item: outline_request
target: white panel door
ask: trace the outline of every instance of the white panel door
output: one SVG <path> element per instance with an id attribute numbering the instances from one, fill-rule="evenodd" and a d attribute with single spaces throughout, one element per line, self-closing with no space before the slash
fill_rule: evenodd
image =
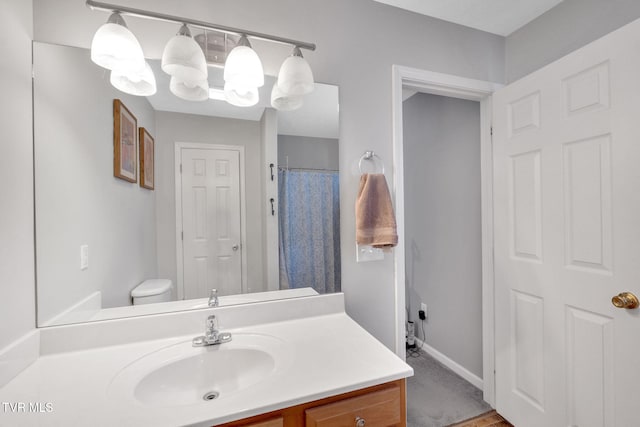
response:
<path id="1" fill-rule="evenodd" d="M 240 155 L 238 150 L 181 148 L 182 229 L 183 235 L 183 286 L 185 299 L 208 297 L 210 289 L 217 288 L 220 295 L 238 294 L 242 293 L 241 230 Z"/>
<path id="2" fill-rule="evenodd" d="M 613 307 L 611 297 L 626 290 L 640 296 L 640 22 L 635 22 L 494 93 L 494 166 L 496 403 L 498 411 L 518 427 L 615 427 L 640 426 L 636 409 L 640 401 L 640 310 Z"/>

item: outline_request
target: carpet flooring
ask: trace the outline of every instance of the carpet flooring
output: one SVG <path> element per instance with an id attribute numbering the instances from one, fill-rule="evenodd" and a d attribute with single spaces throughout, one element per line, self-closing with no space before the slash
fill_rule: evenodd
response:
<path id="1" fill-rule="evenodd" d="M 421 351 L 418 357 L 407 356 L 407 363 L 414 368 L 414 376 L 407 379 L 407 427 L 445 427 L 485 413 L 492 409 L 482 398 L 482 391 L 477 388 L 425 353 Z"/>

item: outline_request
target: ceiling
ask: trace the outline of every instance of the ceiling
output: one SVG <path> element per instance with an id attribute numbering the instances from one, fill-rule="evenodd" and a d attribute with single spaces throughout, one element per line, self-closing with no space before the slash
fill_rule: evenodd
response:
<path id="1" fill-rule="evenodd" d="M 418 13 L 506 37 L 564 0 L 373 0 Z"/>

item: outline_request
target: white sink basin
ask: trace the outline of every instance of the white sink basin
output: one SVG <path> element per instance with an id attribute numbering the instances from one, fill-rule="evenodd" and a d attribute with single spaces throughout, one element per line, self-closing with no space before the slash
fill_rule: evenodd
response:
<path id="1" fill-rule="evenodd" d="M 205 347 L 192 347 L 191 341 L 183 341 L 148 354 L 137 360 L 120 371 L 113 380 L 108 393 L 115 399 L 132 399 L 144 405 L 155 406 L 176 406 L 198 404 L 211 404 L 258 383 L 281 371 L 291 361 L 291 354 L 285 342 L 270 335 L 236 333 L 231 342 Z"/>

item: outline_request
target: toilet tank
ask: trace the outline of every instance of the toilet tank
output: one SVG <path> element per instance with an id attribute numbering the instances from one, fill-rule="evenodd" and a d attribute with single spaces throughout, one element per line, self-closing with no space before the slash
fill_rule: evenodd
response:
<path id="1" fill-rule="evenodd" d="M 167 302 L 172 300 L 172 281 L 168 279 L 148 279 L 141 283 L 131 291 L 131 294 L 133 305 L 147 304 L 152 303 Z"/>

